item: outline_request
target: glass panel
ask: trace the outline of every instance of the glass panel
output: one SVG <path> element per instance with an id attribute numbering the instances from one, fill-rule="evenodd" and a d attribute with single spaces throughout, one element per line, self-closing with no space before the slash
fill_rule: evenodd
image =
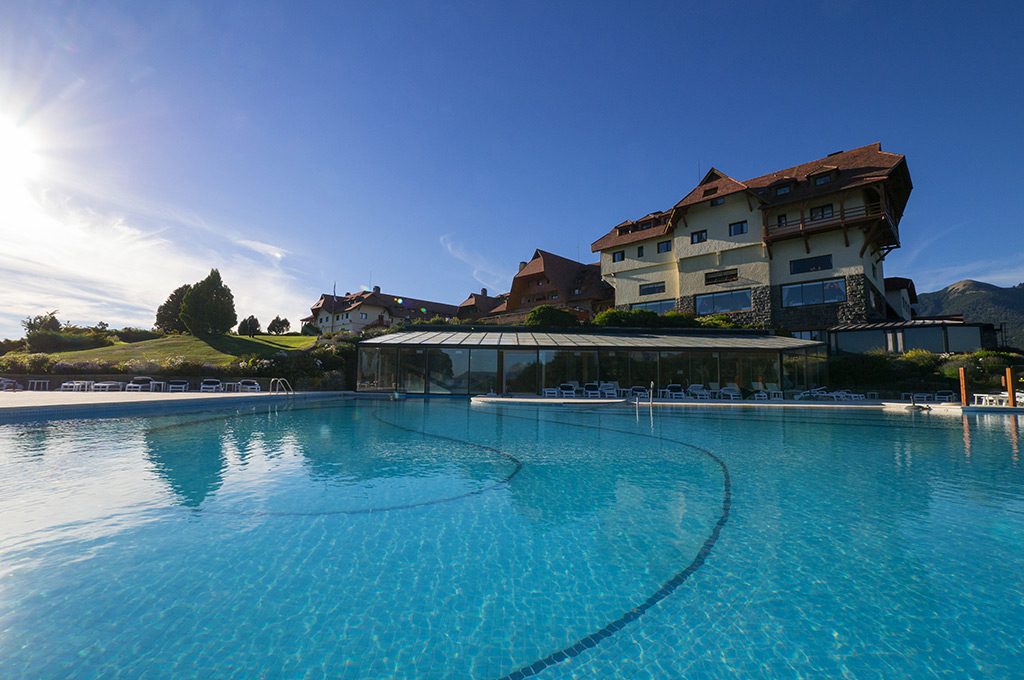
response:
<path id="1" fill-rule="evenodd" d="M 471 352 L 471 369 L 469 381 L 469 394 L 477 394 L 498 393 L 498 349 L 479 349 L 473 348 Z"/>
<path id="2" fill-rule="evenodd" d="M 603 350 L 599 352 L 600 371 L 599 378 L 601 382 L 617 382 L 621 388 L 630 386 L 628 352 L 623 350 L 615 351 Z"/>
<path id="3" fill-rule="evenodd" d="M 904 351 L 908 351 L 912 349 L 923 349 L 933 352 L 940 353 L 945 351 L 944 344 L 943 327 L 933 327 L 931 328 L 908 328 L 904 330 Z"/>
<path id="4" fill-rule="evenodd" d="M 709 315 L 714 313 L 714 303 L 711 295 L 696 296 L 696 306 L 698 315 Z"/>
<path id="5" fill-rule="evenodd" d="M 806 305 L 820 304 L 824 302 L 823 293 L 823 287 L 821 283 L 812 283 L 803 285 L 803 304 Z"/>
<path id="6" fill-rule="evenodd" d="M 733 352 L 721 352 L 719 355 L 720 377 L 720 387 L 725 387 L 733 383 L 740 387 L 744 387 L 744 381 L 741 372 L 741 355 Z"/>
<path id="7" fill-rule="evenodd" d="M 576 380 L 572 359 L 572 352 L 564 350 L 541 350 L 540 354 L 541 386 L 547 388 L 557 388 L 561 384 Z"/>
<path id="8" fill-rule="evenodd" d="M 648 351 L 629 351 L 631 386 L 649 387 L 652 381 L 658 388 L 658 352 Z"/>
<path id="9" fill-rule="evenodd" d="M 357 390 L 364 391 L 393 391 L 396 385 L 397 367 L 397 352 L 396 348 L 372 347 L 358 349 L 359 356 L 357 372 Z"/>
<path id="10" fill-rule="evenodd" d="M 469 378 L 469 349 L 434 348 L 427 351 L 428 355 L 429 383 L 429 393 L 434 394 L 466 394 L 468 390 Z"/>
<path id="11" fill-rule="evenodd" d="M 750 384 L 743 386 L 753 388 L 755 382 L 763 385 L 766 389 L 770 389 L 770 385 L 777 386 L 781 385 L 780 376 L 779 355 L 775 352 L 759 352 L 747 354 L 746 358 Z"/>
<path id="12" fill-rule="evenodd" d="M 399 352 L 400 372 L 400 388 L 403 392 L 420 394 L 424 392 L 425 388 L 426 364 L 426 350 L 419 348 L 401 348 Z"/>
<path id="13" fill-rule="evenodd" d="M 690 378 L 691 384 L 697 383 L 702 384 L 707 387 L 712 383 L 719 383 L 718 357 L 717 354 L 709 352 L 696 352 L 691 355 L 691 373 Z"/>
<path id="14" fill-rule="evenodd" d="M 658 384 L 663 387 L 672 384 L 681 384 L 684 388 L 688 386 L 689 368 L 690 355 L 686 352 L 661 352 L 659 359 L 659 373 L 660 379 Z"/>
<path id="15" fill-rule="evenodd" d="M 972 352 L 981 348 L 981 328 L 974 326 L 967 326 L 961 327 L 955 326 L 951 326 L 946 328 L 948 343 L 948 351 L 953 352 Z"/>
<path id="16" fill-rule="evenodd" d="M 873 349 L 884 349 L 886 346 L 886 340 L 884 331 L 880 330 L 869 330 L 865 331 L 839 331 L 835 333 L 838 350 L 853 353 L 863 353 Z"/>
<path id="17" fill-rule="evenodd" d="M 842 302 L 846 301 L 846 292 L 845 279 L 834 279 L 823 282 L 823 299 L 824 303 Z"/>
<path id="18" fill-rule="evenodd" d="M 802 286 L 798 285 L 782 286 L 783 302 L 783 307 L 790 307 L 801 306 L 803 303 Z"/>
<path id="19" fill-rule="evenodd" d="M 538 390 L 538 356 L 536 351 L 508 350 L 502 350 L 503 362 L 503 378 L 504 392 L 511 394 L 536 394 Z"/>
<path id="20" fill-rule="evenodd" d="M 783 357 L 783 390 L 806 390 L 814 385 L 808 385 L 806 369 L 806 352 L 803 350 L 786 353 Z"/>

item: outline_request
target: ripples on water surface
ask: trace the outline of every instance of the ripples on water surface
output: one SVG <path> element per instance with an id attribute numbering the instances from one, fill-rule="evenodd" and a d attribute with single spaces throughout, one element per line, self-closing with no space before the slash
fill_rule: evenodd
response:
<path id="1" fill-rule="evenodd" d="M 65 421 L 0 426 L 0 677 L 194 676 L 492 678 L 522 670 L 544 677 L 829 676 L 1012 676 L 1024 669 L 1024 421 L 1000 416 L 947 417 L 866 412 L 680 409 L 654 411 L 470 406 L 462 401 L 363 402 L 250 414 Z"/>

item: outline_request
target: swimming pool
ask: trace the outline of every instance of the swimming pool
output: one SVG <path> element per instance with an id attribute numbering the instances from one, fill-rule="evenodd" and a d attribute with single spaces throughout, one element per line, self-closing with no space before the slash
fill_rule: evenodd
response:
<path id="1" fill-rule="evenodd" d="M 61 421 L 0 425 L 0 677 L 194 676 L 500 678 L 852 675 L 856 676 L 1019 675 L 1024 665 L 1024 475 L 1019 459 L 1021 421 L 1001 416 L 945 417 L 856 411 L 499 407 L 444 400 L 354 401 L 241 414 Z"/>

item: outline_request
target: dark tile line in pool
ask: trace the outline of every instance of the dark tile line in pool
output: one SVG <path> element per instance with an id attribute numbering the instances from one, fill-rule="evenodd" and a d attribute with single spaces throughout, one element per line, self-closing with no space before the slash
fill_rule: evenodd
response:
<path id="1" fill-rule="evenodd" d="M 392 423 L 381 418 L 374 412 L 374 419 L 385 425 L 415 434 L 468 445 L 493 453 L 513 463 L 514 467 L 507 476 L 488 485 L 468 492 L 452 496 L 396 505 L 379 507 L 314 511 L 270 511 L 220 510 L 202 509 L 200 513 L 252 517 L 304 517 L 350 515 L 365 515 L 426 507 L 453 502 L 490 492 L 509 484 L 522 470 L 523 462 L 513 455 L 489 446 L 445 435 L 440 435 Z"/>
<path id="2" fill-rule="evenodd" d="M 722 458 L 708 450 L 690 443 L 670 438 L 614 428 L 557 420 L 547 422 L 578 428 L 608 431 L 671 442 L 688 448 L 708 458 L 717 464 L 723 474 L 723 487 L 722 510 L 712 530 L 691 562 L 683 569 L 675 574 L 656 591 L 643 601 L 600 629 L 585 636 L 576 642 L 553 652 L 504 676 L 499 680 L 519 680 L 539 674 L 545 669 L 569 658 L 573 658 L 590 649 L 642 616 L 655 605 L 669 596 L 703 566 L 719 538 L 722 530 L 729 518 L 732 497 L 731 478 L 728 467 Z M 495 412 L 496 417 L 532 421 L 536 419 Z"/>

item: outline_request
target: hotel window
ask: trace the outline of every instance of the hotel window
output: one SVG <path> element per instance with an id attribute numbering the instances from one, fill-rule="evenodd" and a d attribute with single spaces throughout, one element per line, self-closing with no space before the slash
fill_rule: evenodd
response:
<path id="1" fill-rule="evenodd" d="M 637 257 L 640 258 L 644 257 L 644 245 L 643 247 L 642 245 L 637 247 Z"/>
<path id="2" fill-rule="evenodd" d="M 748 226 L 746 221 L 737 222 L 729 224 L 729 236 L 736 236 L 748 233 Z"/>
<path id="3" fill-rule="evenodd" d="M 691 233 L 691 244 L 696 244 L 708 241 L 707 240 L 707 230 L 699 230 Z"/>
<path id="4" fill-rule="evenodd" d="M 670 239 L 666 241 L 662 241 L 657 244 L 657 252 L 660 253 L 670 252 L 672 248 L 672 243 Z"/>
<path id="5" fill-rule="evenodd" d="M 737 281 L 738 279 L 738 270 L 735 268 L 713 272 L 707 272 L 704 276 L 705 285 L 713 285 Z"/>
<path id="6" fill-rule="evenodd" d="M 616 251 L 612 253 L 612 262 L 620 262 L 624 261 L 625 257 L 625 251 Z"/>
<path id="7" fill-rule="evenodd" d="M 787 226 L 787 214 L 780 214 L 777 218 L 777 224 L 779 227 L 783 227 Z"/>
<path id="8" fill-rule="evenodd" d="M 367 313 L 363 312 L 361 312 L 360 315 L 360 320 L 366 320 L 367 318 Z"/>
<path id="9" fill-rule="evenodd" d="M 811 208 L 810 215 L 811 221 L 831 218 L 833 215 L 833 207 L 831 203 L 826 205 Z"/>
<path id="10" fill-rule="evenodd" d="M 718 313 L 724 313 L 740 311 L 748 311 L 752 308 L 750 288 L 730 291 L 700 295 L 695 296 L 697 315 L 702 316 Z"/>
<path id="11" fill-rule="evenodd" d="M 666 286 L 664 282 L 657 282 L 655 283 L 641 284 L 639 287 L 639 295 L 643 296 L 664 293 L 666 289 Z"/>
<path id="12" fill-rule="evenodd" d="M 795 307 L 811 305 L 837 303 L 846 301 L 846 292 L 845 279 L 837 278 L 800 284 L 782 286 L 783 307 Z"/>
<path id="13" fill-rule="evenodd" d="M 724 197 L 718 197 L 713 199 L 709 202 L 710 206 L 718 206 L 723 204 L 724 202 Z"/>
<path id="14" fill-rule="evenodd" d="M 575 288 L 574 287 L 572 295 L 580 295 L 581 293 L 581 289 L 579 288 Z"/>
<path id="15" fill-rule="evenodd" d="M 822 174 L 824 175 L 819 175 L 814 178 L 814 182 L 815 186 L 822 186 L 831 182 L 832 178 L 831 174 Z"/>
<path id="16" fill-rule="evenodd" d="M 775 196 L 782 196 L 791 193 L 791 185 L 786 185 L 780 186 L 775 189 Z"/>
<path id="17" fill-rule="evenodd" d="M 828 270 L 832 269 L 832 254 L 818 256 L 793 260 L 790 261 L 790 274 L 798 274 Z"/>
<path id="18" fill-rule="evenodd" d="M 555 300 L 559 299 L 559 294 L 557 293 L 553 293 L 549 296 L 551 300 Z"/>

